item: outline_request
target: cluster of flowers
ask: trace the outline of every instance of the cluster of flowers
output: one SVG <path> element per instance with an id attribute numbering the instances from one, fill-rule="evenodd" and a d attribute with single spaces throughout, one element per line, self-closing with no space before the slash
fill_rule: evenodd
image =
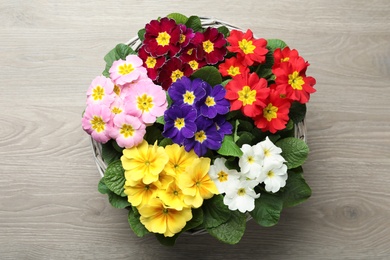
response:
<path id="1" fill-rule="evenodd" d="M 110 139 L 114 139 L 120 147 L 132 147 L 141 143 L 146 132 L 146 125 L 153 124 L 156 120 L 156 118 L 163 115 L 168 105 L 165 92 L 159 85 L 154 84 L 152 80 L 148 77 L 142 61 L 137 55 L 130 55 L 124 60 L 115 61 L 110 69 L 110 79 L 100 75 L 93 80 L 87 92 L 87 106 L 82 121 L 82 128 L 98 142 L 105 143 Z"/>
<path id="2" fill-rule="evenodd" d="M 225 164 L 226 158 L 217 158 L 211 167 L 209 173 L 212 179 L 216 183 L 219 193 L 225 193 L 224 198 L 224 203 L 228 206 L 230 210 L 238 210 L 243 213 L 252 211 L 255 206 L 255 199 L 260 197 L 260 193 L 255 193 L 255 187 L 264 182 L 266 191 L 275 193 L 286 185 L 287 175 L 287 167 L 284 163 L 284 158 L 280 155 L 282 151 L 279 147 L 275 146 L 267 137 L 265 140 L 253 146 L 245 144 L 241 147 L 243 155 L 239 160 L 240 172 L 236 170 L 227 168 Z"/>
<path id="3" fill-rule="evenodd" d="M 193 72 L 206 65 L 213 65 L 223 60 L 227 52 L 226 46 L 226 40 L 223 35 L 215 28 L 208 27 L 204 32 L 196 32 L 182 24 L 178 24 L 172 19 L 165 17 L 159 20 L 154 20 L 145 26 L 145 30 L 144 39 L 139 51 L 139 55 L 143 60 L 148 72 L 150 78 L 167 90 L 173 82 L 184 76 L 190 76 Z"/>
<path id="4" fill-rule="evenodd" d="M 121 160 L 125 173 L 126 183 L 125 181 L 124 191 L 128 196 L 128 200 L 132 206 L 137 207 L 140 214 L 140 222 L 151 232 L 160 233 L 166 236 L 172 236 L 180 231 L 192 217 L 192 213 L 191 208 L 199 208 L 202 204 L 204 199 L 209 199 L 215 194 L 219 194 L 215 184 L 209 177 L 210 159 L 197 156 L 192 149 L 190 152 L 185 151 L 184 147 L 176 144 L 168 145 L 164 148 L 156 145 L 158 144 L 150 145 L 144 140 L 139 146 L 124 150 Z"/>

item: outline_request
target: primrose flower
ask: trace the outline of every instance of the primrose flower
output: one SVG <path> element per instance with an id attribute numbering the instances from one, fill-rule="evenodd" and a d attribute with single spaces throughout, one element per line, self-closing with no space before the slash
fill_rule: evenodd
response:
<path id="1" fill-rule="evenodd" d="M 163 137 L 171 138 L 173 142 L 178 144 L 182 144 L 185 138 L 192 138 L 194 135 L 197 129 L 195 122 L 197 115 L 197 111 L 191 106 L 190 106 L 184 104 L 179 106 L 175 105 L 171 106 L 168 110 L 165 111 L 164 116 L 165 123 L 164 127 L 164 131 L 162 133 Z"/>
<path id="2" fill-rule="evenodd" d="M 230 183 L 229 187 L 226 191 L 223 201 L 225 205 L 227 205 L 230 210 L 238 210 L 243 213 L 252 211 L 255 206 L 255 199 L 260 197 L 260 194 L 256 194 L 253 188 L 257 185 L 257 181 L 243 180 L 235 180 Z"/>
<path id="3" fill-rule="evenodd" d="M 286 47 L 282 49 L 280 48 L 275 49 L 274 54 L 273 52 L 274 59 L 274 63 L 272 68 L 274 69 L 280 66 L 281 63 L 290 61 L 290 59 L 292 60 L 298 58 L 299 56 L 299 55 L 298 51 L 294 49 L 292 50 L 291 51 L 289 47 Z"/>
<path id="4" fill-rule="evenodd" d="M 180 211 L 172 208 L 168 208 L 159 198 L 155 198 L 150 200 L 148 204 L 138 209 L 140 215 L 140 221 L 145 227 L 150 232 L 162 234 L 166 237 L 171 237 L 180 232 L 184 228 L 186 224 L 192 217 L 192 213 L 191 208 L 184 208 Z"/>
<path id="5" fill-rule="evenodd" d="M 193 161 L 193 164 L 186 169 L 186 173 L 179 175 L 177 179 L 177 183 L 184 195 L 184 202 L 189 205 L 195 208 L 199 208 L 203 204 L 203 200 L 211 198 L 215 194 L 219 194 L 218 190 L 214 183 L 208 174 L 210 167 L 210 158 L 198 158 Z"/>
<path id="6" fill-rule="evenodd" d="M 302 57 L 297 57 L 299 58 L 292 59 L 287 62 L 280 63 L 279 67 L 272 69 L 272 71 L 276 77 L 275 82 L 277 91 L 281 94 L 285 95 L 289 99 L 293 101 L 297 101 L 303 104 L 308 102 L 310 98 L 310 94 L 316 91 L 313 87 L 316 82 L 314 78 L 306 75 L 306 70 L 309 65 Z"/>
<path id="7" fill-rule="evenodd" d="M 250 179 L 256 179 L 260 174 L 262 169 L 264 157 L 264 154 L 263 149 L 259 149 L 255 146 L 251 146 L 247 144 L 245 144 L 241 147 L 241 152 L 242 150 L 243 154 L 239 159 L 239 164 L 242 174 L 246 177 Z"/>
<path id="8" fill-rule="evenodd" d="M 145 27 L 144 43 L 146 52 L 148 52 L 151 56 L 155 57 L 162 56 L 168 53 L 171 56 L 173 56 L 180 51 L 181 30 L 174 20 L 165 17 L 159 20 L 153 20 L 148 24 Z"/>
<path id="9" fill-rule="evenodd" d="M 267 81 L 263 78 L 259 78 L 255 72 L 250 74 L 244 74 L 238 75 L 231 80 L 226 86 L 227 92 L 225 98 L 230 100 L 231 106 L 231 111 L 242 109 L 243 114 L 249 117 L 254 117 L 262 113 L 265 106 L 265 101 L 269 94 L 270 89 L 267 86 Z"/>
<path id="10" fill-rule="evenodd" d="M 208 149 L 214 150 L 218 150 L 221 146 L 222 142 L 222 137 L 218 131 L 214 123 L 211 119 L 206 118 L 200 115 L 196 120 L 197 129 L 194 135 L 194 137 L 184 140 L 184 144 L 186 151 L 191 151 L 189 150 L 194 149 L 195 153 L 199 156 L 205 155 Z"/>
<path id="11" fill-rule="evenodd" d="M 142 182 L 142 180 L 137 181 L 135 182 L 130 179 L 126 181 L 124 187 L 124 192 L 128 197 L 128 202 L 130 202 L 132 206 L 139 208 L 145 205 L 147 205 L 152 198 L 156 198 L 157 196 L 158 187 L 152 183 L 150 184 L 146 184 Z"/>
<path id="12" fill-rule="evenodd" d="M 205 60 L 201 59 L 198 58 L 196 54 L 197 53 L 197 49 L 196 48 L 193 44 L 189 44 L 188 46 L 183 49 L 179 57 L 182 62 L 186 63 L 191 67 L 192 71 L 193 72 L 199 69 L 207 64 Z"/>
<path id="13" fill-rule="evenodd" d="M 256 62 L 261 63 L 265 62 L 266 56 L 268 49 L 266 48 L 267 44 L 266 40 L 262 38 L 258 39 L 253 38 L 253 33 L 249 28 L 245 33 L 237 30 L 232 30 L 227 40 L 231 45 L 227 47 L 229 51 L 237 53 L 237 57 L 243 60 L 243 63 L 249 66 L 253 65 Z"/>
<path id="14" fill-rule="evenodd" d="M 220 72 L 222 76 L 227 76 L 234 77 L 245 73 L 249 73 L 249 68 L 243 64 L 242 65 L 242 60 L 237 59 L 236 57 L 231 57 L 233 58 L 225 59 L 224 63 L 221 63 L 219 66 L 219 72 Z"/>
<path id="15" fill-rule="evenodd" d="M 194 159 L 198 158 L 198 157 L 193 150 L 188 151 L 190 152 L 185 151 L 184 147 L 177 144 L 171 144 L 173 145 L 168 145 L 165 147 L 165 151 L 168 155 L 169 159 L 168 163 L 165 166 L 164 170 L 168 175 L 177 177 L 181 174 L 184 173 L 187 167 L 192 165 Z"/>
<path id="16" fill-rule="evenodd" d="M 147 70 L 147 74 L 151 80 L 156 80 L 158 76 L 159 70 L 162 66 L 165 63 L 166 59 L 164 56 L 156 57 L 151 56 L 150 54 L 145 51 L 145 47 L 146 46 L 142 45 L 138 52 L 138 56 L 143 60 L 143 65 Z"/>
<path id="17" fill-rule="evenodd" d="M 136 55 L 128 55 L 125 60 L 120 59 L 116 61 L 114 61 L 110 69 L 109 68 L 110 77 L 116 85 L 123 86 L 127 84 L 137 80 L 143 74 L 147 74 L 146 70 L 143 66 L 143 61 Z"/>
<path id="18" fill-rule="evenodd" d="M 108 106 L 114 101 L 115 97 L 114 89 L 114 85 L 111 79 L 107 78 L 103 76 L 97 76 L 92 82 L 90 86 L 87 91 L 87 105 L 92 104 L 99 104 L 103 105 Z"/>
<path id="19" fill-rule="evenodd" d="M 167 61 L 162 67 L 160 70 L 159 77 L 158 75 L 157 82 L 166 90 L 170 89 L 171 84 L 175 82 L 183 77 L 187 77 L 191 75 L 192 74 L 192 70 L 189 64 L 185 63 L 183 63 L 180 59 L 176 57 L 173 57 Z"/>
<path id="20" fill-rule="evenodd" d="M 186 77 L 183 77 L 172 84 L 172 86 L 168 89 L 168 93 L 171 98 L 176 105 L 186 104 L 191 106 L 195 106 L 197 102 L 205 96 L 206 92 L 204 88 L 206 82 L 202 80 L 197 78 L 193 80 Z"/>
<path id="21" fill-rule="evenodd" d="M 193 29 L 192 29 L 188 27 L 183 24 L 179 24 L 180 29 L 181 31 L 179 43 L 180 43 L 181 48 L 183 48 L 189 45 L 195 34 L 194 35 Z"/>
<path id="22" fill-rule="evenodd" d="M 95 104 L 91 104 L 86 107 L 86 109 L 82 119 L 82 126 L 85 131 L 92 136 L 94 140 L 100 143 L 106 143 L 110 138 L 110 134 L 112 126 L 111 115 L 111 111 L 107 106 Z"/>
<path id="23" fill-rule="evenodd" d="M 189 206 L 184 203 L 184 195 L 182 191 L 179 187 L 176 182 L 171 182 L 165 190 L 159 190 L 158 193 L 158 197 L 163 201 L 167 208 L 172 208 L 179 211 Z"/>
<path id="24" fill-rule="evenodd" d="M 116 95 L 114 100 L 109 107 L 111 111 L 112 115 L 112 118 L 114 118 L 119 115 L 124 114 L 125 114 L 125 108 L 123 100 L 120 96 Z"/>
<path id="25" fill-rule="evenodd" d="M 226 40 L 223 34 L 221 33 L 215 28 L 208 27 L 203 33 L 199 32 L 196 32 L 192 42 L 193 44 L 198 46 L 197 49 L 197 55 L 199 59 L 205 59 L 207 63 L 212 65 L 217 63 L 223 60 L 227 52 L 226 46 Z"/>
<path id="26" fill-rule="evenodd" d="M 276 162 L 281 163 L 285 162 L 285 160 L 282 156 L 281 157 L 282 149 L 278 147 L 271 141 L 271 139 L 270 141 L 268 135 L 265 140 L 257 144 L 256 143 L 255 149 L 261 151 L 264 155 L 264 160 L 263 165 L 265 166 L 268 164 L 272 164 Z"/>
<path id="27" fill-rule="evenodd" d="M 258 179 L 259 183 L 264 182 L 266 191 L 269 192 L 273 192 L 273 193 L 277 192 L 283 187 L 286 185 L 286 181 L 288 177 L 287 172 L 287 166 L 284 164 L 276 163 L 274 164 L 269 164 L 264 166 L 261 176 Z"/>
<path id="28" fill-rule="evenodd" d="M 226 159 L 224 158 L 216 158 L 213 165 L 210 166 L 209 174 L 211 179 L 214 181 L 219 192 L 220 193 L 225 193 L 228 189 L 232 181 L 237 180 L 240 178 L 240 174 L 235 170 L 229 170 L 225 165 Z"/>
<path id="29" fill-rule="evenodd" d="M 141 143 L 146 132 L 146 127 L 140 119 L 136 117 L 128 115 L 122 114 L 115 117 L 113 121 L 114 121 L 113 127 L 110 136 L 116 140 L 117 144 L 121 147 L 130 148 L 137 145 Z"/>
<path id="30" fill-rule="evenodd" d="M 221 85 L 217 85 L 212 88 L 209 84 L 205 82 L 204 86 L 205 88 L 206 94 L 204 98 L 200 101 L 200 105 L 199 108 L 202 115 L 206 117 L 211 119 L 215 118 L 218 114 L 221 115 L 227 114 L 229 112 L 230 104 L 229 102 L 225 97 L 226 92 L 225 88 Z"/>
<path id="31" fill-rule="evenodd" d="M 287 99 L 281 98 L 279 93 L 275 90 L 271 88 L 270 95 L 266 101 L 266 105 L 264 109 L 263 108 L 263 113 L 255 117 L 254 120 L 255 125 L 264 132 L 269 130 L 271 133 L 275 133 L 279 130 L 286 128 L 286 125 L 289 119 L 288 115 L 290 110 L 291 102 Z"/>
<path id="32" fill-rule="evenodd" d="M 165 91 L 159 86 L 152 83 L 145 85 L 136 84 L 130 88 L 128 94 L 125 99 L 125 107 L 128 114 L 138 117 L 146 124 L 150 124 L 155 122 L 156 118 L 163 115 L 167 107 L 167 103 Z"/>
<path id="33" fill-rule="evenodd" d="M 221 136 L 222 140 L 223 139 L 225 135 L 232 134 L 232 131 L 233 127 L 226 119 L 224 115 L 217 115 L 213 120 L 216 127 L 217 131 Z"/>
<path id="34" fill-rule="evenodd" d="M 139 145 L 131 148 L 127 148 L 123 150 L 123 154 L 121 158 L 122 165 L 125 171 L 125 178 L 134 181 L 138 181 L 142 179 L 142 182 L 146 184 L 150 184 L 157 181 L 160 173 L 164 168 L 169 159 L 163 147 L 159 147 L 156 142 L 154 145 L 149 145 L 145 140 Z"/>

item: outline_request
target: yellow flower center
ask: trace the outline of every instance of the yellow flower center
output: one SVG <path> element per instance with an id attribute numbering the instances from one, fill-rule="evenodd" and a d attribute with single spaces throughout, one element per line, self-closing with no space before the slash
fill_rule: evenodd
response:
<path id="1" fill-rule="evenodd" d="M 112 108 L 111 112 L 112 110 L 112 113 L 116 114 L 120 114 L 122 111 L 119 107 L 116 107 Z"/>
<path id="2" fill-rule="evenodd" d="M 147 95 L 148 94 L 143 94 L 142 96 L 138 96 L 137 99 L 137 105 L 138 109 L 142 111 L 143 112 L 149 112 L 152 107 L 153 109 L 153 99 L 152 97 Z"/>
<path id="3" fill-rule="evenodd" d="M 254 51 L 256 47 L 256 46 L 252 44 L 252 41 L 247 41 L 246 39 L 242 39 L 244 40 L 238 42 L 239 44 L 240 49 L 246 54 L 250 54 L 254 53 Z"/>
<path id="4" fill-rule="evenodd" d="M 243 102 L 243 106 L 248 105 L 252 105 L 253 102 L 256 101 L 256 90 L 251 90 L 249 86 L 244 86 L 242 90 L 238 91 L 239 98 L 237 99 Z"/>
<path id="5" fill-rule="evenodd" d="M 193 70 L 197 70 L 199 66 L 199 63 L 195 60 L 193 60 L 189 62 L 188 63 Z"/>
<path id="6" fill-rule="evenodd" d="M 195 95 L 194 96 L 193 92 L 187 91 L 186 92 L 183 96 L 183 102 L 187 104 L 192 105 L 194 103 Z"/>
<path id="7" fill-rule="evenodd" d="M 195 140 L 201 143 L 203 143 L 207 138 L 207 137 L 206 133 L 202 130 L 200 131 L 195 133 Z"/>
<path id="8" fill-rule="evenodd" d="M 101 86 L 97 86 L 93 89 L 92 94 L 92 96 L 95 101 L 100 100 L 102 100 L 104 96 L 105 95 L 104 90 Z"/>
<path id="9" fill-rule="evenodd" d="M 134 72 L 134 68 L 132 64 L 128 64 L 126 63 L 121 65 L 120 65 L 118 69 L 119 74 L 124 75 L 130 74 L 133 70 Z"/>
<path id="10" fill-rule="evenodd" d="M 274 172 L 273 171 L 269 171 L 267 174 L 267 176 L 271 178 L 275 176 Z"/>
<path id="11" fill-rule="evenodd" d="M 121 90 L 119 86 L 115 85 L 114 84 L 114 89 L 113 90 L 116 95 L 120 96 Z"/>
<path id="12" fill-rule="evenodd" d="M 264 156 L 267 157 L 271 156 L 271 152 L 267 149 L 264 149 Z"/>
<path id="13" fill-rule="evenodd" d="M 292 74 L 288 75 L 289 81 L 288 79 L 288 84 L 290 84 L 293 89 L 302 90 L 302 85 L 305 83 L 303 79 L 296 70 Z"/>
<path id="14" fill-rule="evenodd" d="M 227 71 L 229 75 L 233 77 L 239 74 L 241 74 L 239 68 L 239 67 L 230 66 L 230 67 Z"/>
<path id="15" fill-rule="evenodd" d="M 185 123 L 184 118 L 177 118 L 174 123 L 174 125 L 177 129 L 181 130 L 185 125 Z"/>
<path id="16" fill-rule="evenodd" d="M 192 48 L 188 50 L 187 53 L 188 55 L 192 55 L 194 48 Z"/>
<path id="17" fill-rule="evenodd" d="M 218 178 L 219 182 L 224 182 L 228 180 L 228 174 L 225 172 L 221 170 L 218 174 Z"/>
<path id="18" fill-rule="evenodd" d="M 145 62 L 145 63 L 148 69 L 149 68 L 154 68 L 157 62 L 157 61 L 154 57 L 148 56 L 148 57 Z"/>
<path id="19" fill-rule="evenodd" d="M 289 57 L 284 57 L 286 58 L 282 58 L 281 61 L 282 62 L 288 62 L 289 61 Z"/>
<path id="20" fill-rule="evenodd" d="M 123 125 L 120 130 L 120 134 L 124 136 L 125 138 L 132 137 L 134 134 L 134 130 L 132 126 L 131 125 L 123 124 Z"/>
<path id="21" fill-rule="evenodd" d="M 156 37 L 157 44 L 161 46 L 165 46 L 169 45 L 170 40 L 171 36 L 165 31 L 159 33 L 157 39 Z"/>
<path id="22" fill-rule="evenodd" d="M 277 115 L 278 107 L 272 105 L 272 103 L 269 103 L 263 110 L 263 115 L 267 120 L 269 122 L 273 119 L 277 118 Z"/>
<path id="23" fill-rule="evenodd" d="M 103 117 L 95 116 L 90 120 L 91 126 L 92 124 L 92 129 L 99 133 L 103 131 L 104 131 L 105 127 L 105 123 L 102 118 Z"/>
<path id="24" fill-rule="evenodd" d="M 209 96 L 208 96 L 205 101 L 205 104 L 209 107 L 214 106 L 216 104 L 214 98 Z"/>
<path id="25" fill-rule="evenodd" d="M 148 191 L 150 189 L 150 185 L 145 185 L 144 188 L 144 190 Z"/>
<path id="26" fill-rule="evenodd" d="M 178 69 L 174 71 L 173 71 L 171 75 L 172 82 L 176 82 L 179 79 L 184 76 L 184 73 Z"/>
<path id="27" fill-rule="evenodd" d="M 205 41 L 203 43 L 203 48 L 205 52 L 209 53 L 213 51 L 214 51 L 214 44 L 209 40 Z"/>
<path id="28" fill-rule="evenodd" d="M 237 195 L 242 196 L 243 196 L 247 193 L 246 192 L 245 188 L 240 188 L 239 190 L 238 188 Z"/>
<path id="29" fill-rule="evenodd" d="M 180 34 L 179 44 L 180 43 L 181 44 L 186 40 L 186 36 L 184 34 Z"/>
<path id="30" fill-rule="evenodd" d="M 247 161 L 249 164 L 253 164 L 255 161 L 253 157 L 254 156 L 249 156 L 247 157 Z"/>

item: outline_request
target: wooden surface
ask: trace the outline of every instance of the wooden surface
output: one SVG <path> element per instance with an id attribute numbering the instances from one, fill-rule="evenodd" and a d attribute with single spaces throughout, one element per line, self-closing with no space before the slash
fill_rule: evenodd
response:
<path id="1" fill-rule="evenodd" d="M 248 1 L 139 1 L 127 0 L 109 1 L 0 0 L 0 251 L 0 259 L 186 259 L 307 259 L 390 259 L 390 4 L 388 0 L 358 1 L 348 0 Z M 163 247 L 151 236 L 141 239 L 136 237 L 129 228 L 125 211 L 112 208 L 105 197 L 96 190 L 99 177 L 92 155 L 88 136 L 81 128 L 81 114 L 85 105 L 85 93 L 92 79 L 104 70 L 103 56 L 118 43 L 127 41 L 149 21 L 174 11 L 218 18 L 244 28 L 251 28 L 259 37 L 283 39 L 311 63 L 307 73 L 317 79 L 317 92 L 312 96 L 307 113 L 308 141 L 311 153 L 304 167 L 306 180 L 313 189 L 313 195 L 306 203 L 283 211 L 279 225 L 269 228 L 261 228 L 251 221 L 240 244 L 233 246 L 222 244 L 210 236 L 182 236 L 174 248 Z"/>

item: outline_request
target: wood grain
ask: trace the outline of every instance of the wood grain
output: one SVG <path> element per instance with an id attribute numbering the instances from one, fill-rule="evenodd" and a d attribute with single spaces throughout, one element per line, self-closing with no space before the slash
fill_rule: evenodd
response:
<path id="1" fill-rule="evenodd" d="M 386 0 L 365 1 L 361 0 L 265 1 L 171 1 L 103 1 L 1 0 L 0 5 L 0 189 L 0 259 L 181 259 L 189 257 L 199 259 L 390 259 L 390 180 L 389 176 L 390 162 L 390 2 Z M 240 244 L 233 246 L 221 244 L 209 235 L 181 237 L 174 248 L 163 247 L 151 236 L 137 238 L 128 227 L 126 212 L 111 207 L 105 197 L 96 191 L 99 177 L 92 155 L 88 137 L 81 129 L 81 114 L 85 105 L 85 93 L 92 79 L 101 73 L 105 66 L 103 56 L 114 46 L 131 38 L 150 20 L 175 11 L 190 15 L 194 14 L 218 18 L 244 28 L 251 28 L 259 37 L 283 39 L 310 62 L 308 73 L 317 79 L 317 93 L 313 94 L 307 111 L 308 141 L 311 152 L 304 166 L 306 179 L 314 193 L 306 203 L 283 211 L 279 225 L 265 229 L 252 222 L 248 223 L 247 230 Z"/>

